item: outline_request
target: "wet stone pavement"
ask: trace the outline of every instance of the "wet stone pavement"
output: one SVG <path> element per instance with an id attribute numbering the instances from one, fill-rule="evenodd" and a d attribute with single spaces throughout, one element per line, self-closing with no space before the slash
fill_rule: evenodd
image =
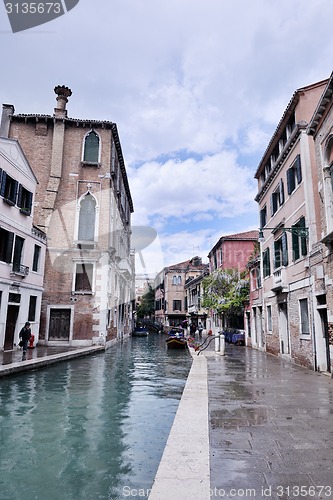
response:
<path id="1" fill-rule="evenodd" d="M 212 352 L 207 352 L 209 405 L 211 476 L 211 498 L 258 498 L 287 499 L 291 498 L 322 499 L 333 498 L 333 380 L 324 374 L 316 373 L 260 351 L 240 346 L 227 345 L 225 356 L 220 356 Z"/>

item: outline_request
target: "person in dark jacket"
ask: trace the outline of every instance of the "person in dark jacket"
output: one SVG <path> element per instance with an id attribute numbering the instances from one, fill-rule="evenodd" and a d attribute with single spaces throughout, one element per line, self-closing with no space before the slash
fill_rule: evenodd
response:
<path id="1" fill-rule="evenodd" d="M 26 354 L 28 346 L 28 342 L 31 336 L 30 322 L 26 322 L 24 327 L 21 330 L 19 334 L 19 337 L 22 341 L 23 353 L 22 357 L 22 361 L 26 359 Z"/>

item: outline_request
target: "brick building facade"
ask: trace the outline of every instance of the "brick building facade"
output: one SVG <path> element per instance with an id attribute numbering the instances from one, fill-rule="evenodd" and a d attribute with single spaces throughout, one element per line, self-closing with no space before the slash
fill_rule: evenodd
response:
<path id="1" fill-rule="evenodd" d="M 66 87 L 59 86 L 54 89 L 56 94 L 56 107 L 53 115 L 15 114 L 13 105 L 4 105 L 1 124 L 1 136 L 18 139 L 38 179 L 34 208 L 34 224 L 47 234 L 47 253 L 46 257 L 44 290 L 41 315 L 40 343 L 51 344 L 90 345 L 97 342 L 107 345 L 116 337 L 121 338 L 132 330 L 132 302 L 134 298 L 134 260 L 130 247 L 132 201 L 116 124 L 106 121 L 68 118 L 66 106 L 72 91 Z"/>

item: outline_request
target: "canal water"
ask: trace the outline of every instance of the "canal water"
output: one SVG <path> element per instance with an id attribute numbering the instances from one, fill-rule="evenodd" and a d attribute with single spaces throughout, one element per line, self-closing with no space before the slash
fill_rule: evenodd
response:
<path id="1" fill-rule="evenodd" d="M 0 382 L 0 500 L 114 500 L 126 498 L 147 498 L 147 491 L 152 485 L 182 393 L 191 364 L 191 358 L 187 350 L 166 351 L 165 335 L 152 333 L 147 337 L 134 337 L 113 347 L 105 352 L 54 365 L 44 369 L 4 378 Z"/>

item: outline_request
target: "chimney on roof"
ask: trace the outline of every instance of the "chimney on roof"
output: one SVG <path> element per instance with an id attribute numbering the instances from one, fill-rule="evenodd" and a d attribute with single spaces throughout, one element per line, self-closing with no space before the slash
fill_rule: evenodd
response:
<path id="1" fill-rule="evenodd" d="M 14 106 L 10 104 L 3 104 L 2 117 L 1 116 L 0 131 L 0 137 L 8 138 L 9 136 L 10 120 L 15 111 Z"/>
<path id="2" fill-rule="evenodd" d="M 69 98 L 72 94 L 72 90 L 65 86 L 59 86 L 59 85 L 54 88 L 54 92 L 55 92 L 57 96 L 56 101 L 57 99 L 57 106 L 54 110 L 54 116 L 57 117 L 67 117 L 67 114 L 66 105 L 68 101 L 68 96 Z"/>
<path id="3" fill-rule="evenodd" d="M 202 258 L 198 256 L 196 256 L 191 259 L 191 261 L 192 265 L 197 267 L 198 266 L 202 265 Z"/>

